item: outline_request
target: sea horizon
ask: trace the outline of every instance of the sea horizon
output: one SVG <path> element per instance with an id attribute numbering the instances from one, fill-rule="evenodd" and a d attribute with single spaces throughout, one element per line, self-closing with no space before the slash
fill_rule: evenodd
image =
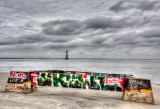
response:
<path id="1" fill-rule="evenodd" d="M 90 59 L 88 60 L 92 59 L 95 60 L 93 59 L 98 60 L 96 59 L 104 60 L 102 59 L 107 60 L 160 60 L 160 58 L 71 58 L 67 59 L 63 58 L 0 58 L 1 59 L 63 59 L 67 60 L 74 59 L 72 60 L 77 59 Z"/>

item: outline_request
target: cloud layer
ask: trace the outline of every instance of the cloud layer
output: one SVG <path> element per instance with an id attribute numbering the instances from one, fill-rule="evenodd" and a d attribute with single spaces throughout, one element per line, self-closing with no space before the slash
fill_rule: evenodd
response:
<path id="1" fill-rule="evenodd" d="M 63 58 L 65 50 L 69 50 L 71 54 L 69 55 L 74 58 L 121 58 L 160 58 L 160 30 L 159 32 L 160 24 L 160 1 L 132 0 L 125 1 L 101 0 L 100 1 L 94 0 L 92 2 L 68 0 L 69 1 L 49 0 L 37 0 L 33 2 L 22 2 L 19 0 L 12 1 L 8 0 L 1 1 L 0 6 L 0 13 L 2 13 L 0 16 L 0 50 L 1 52 L 0 57 L 11 58 L 11 57 L 38 58 L 42 57 L 53 58 Z"/>

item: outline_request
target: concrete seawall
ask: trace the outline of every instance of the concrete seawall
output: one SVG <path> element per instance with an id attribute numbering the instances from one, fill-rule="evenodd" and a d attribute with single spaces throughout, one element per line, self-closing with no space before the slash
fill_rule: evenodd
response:
<path id="1" fill-rule="evenodd" d="M 150 80 L 146 79 L 138 78 L 134 78 L 133 75 L 119 74 L 100 73 L 88 72 L 69 71 L 53 70 L 49 70 L 47 71 L 11 71 L 8 80 L 5 90 L 5 92 L 11 91 L 16 92 L 29 93 L 37 90 L 36 85 L 45 86 L 51 86 L 62 87 L 73 88 L 92 89 L 101 90 L 120 91 L 124 92 L 123 93 L 123 100 L 128 101 L 146 103 L 154 104 L 154 102 L 152 90 L 150 82 Z"/>

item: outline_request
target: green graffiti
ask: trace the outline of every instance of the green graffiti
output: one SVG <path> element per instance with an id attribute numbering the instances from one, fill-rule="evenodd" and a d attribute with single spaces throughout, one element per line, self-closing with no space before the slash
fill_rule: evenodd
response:
<path id="1" fill-rule="evenodd" d="M 53 86 L 52 85 L 53 81 L 52 83 L 53 79 L 52 78 L 52 73 L 42 73 L 41 72 L 40 77 L 42 77 L 37 79 L 38 83 L 38 84 L 43 85 Z"/>
<path id="2" fill-rule="evenodd" d="M 78 88 L 89 89 L 106 90 L 116 90 L 121 91 L 123 90 L 119 83 L 110 84 L 106 84 L 106 76 L 107 78 L 106 74 L 94 73 L 91 77 L 91 73 L 81 73 L 83 74 L 77 73 L 72 74 L 62 73 L 47 73 L 43 72 L 45 73 L 40 73 L 40 78 L 36 79 L 38 80 L 38 85 L 46 86 L 44 85 L 59 87 L 63 87 Z M 120 77 L 115 77 L 118 78 L 122 78 Z M 109 76 L 108 78 L 110 78 Z"/>

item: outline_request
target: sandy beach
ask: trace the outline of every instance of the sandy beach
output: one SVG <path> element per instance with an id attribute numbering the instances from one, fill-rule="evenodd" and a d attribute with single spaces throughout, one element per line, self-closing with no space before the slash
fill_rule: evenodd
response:
<path id="1" fill-rule="evenodd" d="M 122 92 L 101 91 L 95 90 L 74 89 L 66 88 L 39 86 L 38 87 L 38 91 L 29 94 L 13 93 L 6 93 L 2 92 L 4 91 L 7 80 L 9 73 L 0 73 L 0 109 L 12 109 L 10 108 L 16 109 L 14 108 L 19 109 L 23 108 L 26 109 L 30 108 L 34 109 L 45 108 L 64 109 L 72 109 L 70 108 L 79 109 L 153 109 L 159 109 L 160 107 L 160 86 L 156 85 L 152 85 L 153 94 L 154 94 L 155 105 L 140 103 L 122 101 Z"/>

